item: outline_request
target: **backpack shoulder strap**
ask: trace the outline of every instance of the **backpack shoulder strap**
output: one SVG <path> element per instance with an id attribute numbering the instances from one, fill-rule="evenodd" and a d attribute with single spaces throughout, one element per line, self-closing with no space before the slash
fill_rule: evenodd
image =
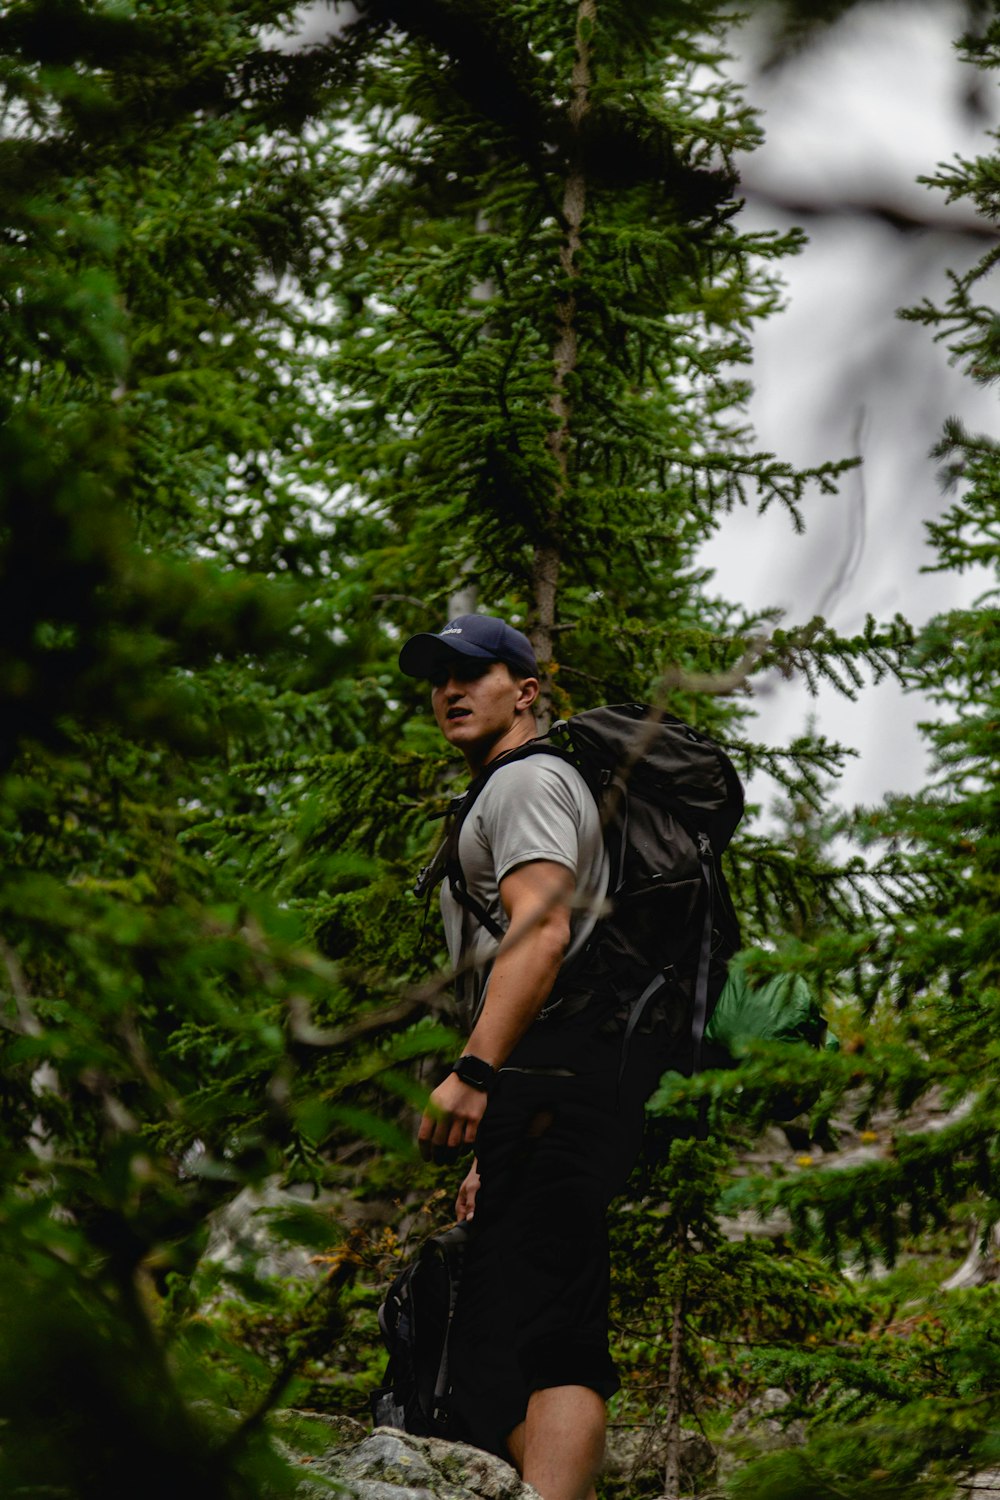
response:
<path id="1" fill-rule="evenodd" d="M 491 777 L 504 766 L 540 753 L 553 756 L 572 763 L 572 756 L 550 742 L 546 736 L 540 736 L 498 757 L 487 765 L 472 782 L 452 815 L 442 848 L 444 855 L 439 877 L 447 878 L 453 898 L 482 926 L 499 942 L 505 931 L 480 902 L 469 893 L 459 857 L 459 840 L 464 823 Z M 431 869 L 437 864 L 436 857 Z"/>

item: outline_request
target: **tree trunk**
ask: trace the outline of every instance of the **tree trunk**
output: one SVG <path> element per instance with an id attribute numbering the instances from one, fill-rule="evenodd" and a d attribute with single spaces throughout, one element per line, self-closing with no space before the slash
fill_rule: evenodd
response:
<path id="1" fill-rule="evenodd" d="M 479 594 L 477 583 L 470 578 L 457 590 L 449 598 L 447 611 L 449 619 L 453 619 L 460 615 L 476 613 L 478 604 Z M 473 564 L 468 564 L 468 571 L 470 575 L 473 571 Z"/>
<path id="2" fill-rule="evenodd" d="M 554 655 L 553 629 L 555 624 L 560 564 L 559 533 L 568 481 L 571 434 L 571 402 L 567 392 L 567 380 L 576 367 L 578 357 L 577 306 L 571 283 L 579 273 L 576 262 L 586 204 L 586 184 L 579 147 L 579 129 L 590 107 L 591 39 L 596 18 L 596 0 L 578 0 L 569 118 L 573 140 L 563 199 L 563 239 L 560 249 L 560 270 L 570 285 L 562 288 L 556 302 L 556 332 L 553 349 L 553 386 L 549 406 L 555 422 L 547 437 L 547 445 L 556 465 L 557 473 L 550 511 L 543 524 L 543 537 L 536 546 L 533 565 L 531 638 L 542 673 L 542 691 L 538 706 L 541 729 L 547 728 L 552 708 L 551 671 Z"/>
<path id="3" fill-rule="evenodd" d="M 664 1484 L 663 1500 L 679 1500 L 680 1490 L 681 1407 L 686 1268 L 687 1227 L 682 1223 L 678 1228 L 676 1249 L 680 1262 L 679 1281 L 673 1304 L 672 1314 L 667 1392 L 667 1409 L 664 1424 L 665 1445 Z"/>

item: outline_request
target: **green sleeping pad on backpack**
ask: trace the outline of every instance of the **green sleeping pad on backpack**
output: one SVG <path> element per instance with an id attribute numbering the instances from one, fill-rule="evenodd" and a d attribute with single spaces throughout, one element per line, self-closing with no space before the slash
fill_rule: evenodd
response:
<path id="1" fill-rule="evenodd" d="M 839 1045 L 828 1029 L 826 1021 L 808 984 L 801 976 L 789 974 L 777 975 L 759 982 L 753 982 L 748 975 L 753 959 L 765 956 L 755 950 L 746 950 L 730 960 L 726 980 L 706 1029 L 705 1039 L 713 1053 L 719 1048 L 735 1060 L 755 1041 L 803 1042 L 812 1047 L 838 1050 Z"/>

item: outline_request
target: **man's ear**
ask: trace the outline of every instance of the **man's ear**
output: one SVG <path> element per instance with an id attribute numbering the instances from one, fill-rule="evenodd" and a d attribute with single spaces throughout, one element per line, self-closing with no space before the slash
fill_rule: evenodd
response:
<path id="1" fill-rule="evenodd" d="M 531 710 L 540 692 L 540 684 L 538 679 L 533 677 L 527 677 L 519 680 L 519 695 L 515 706 L 517 711 L 524 712 Z"/>

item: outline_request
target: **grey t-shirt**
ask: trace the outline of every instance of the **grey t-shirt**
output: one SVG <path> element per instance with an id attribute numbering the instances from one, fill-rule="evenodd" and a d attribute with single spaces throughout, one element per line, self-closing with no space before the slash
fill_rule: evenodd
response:
<path id="1" fill-rule="evenodd" d="M 567 959 L 583 947 L 600 913 L 608 883 L 607 860 L 596 803 L 580 773 L 571 765 L 553 756 L 539 753 L 503 766 L 493 773 L 465 821 L 460 834 L 458 855 L 468 891 L 504 930 L 508 923 L 499 895 L 499 882 L 517 867 L 536 860 L 552 861 L 570 869 L 577 878 Z M 456 995 L 459 1018 L 470 1032 L 481 1011 L 498 940 L 454 899 L 446 879 L 441 887 L 441 908 L 450 960 L 457 970 Z"/>

